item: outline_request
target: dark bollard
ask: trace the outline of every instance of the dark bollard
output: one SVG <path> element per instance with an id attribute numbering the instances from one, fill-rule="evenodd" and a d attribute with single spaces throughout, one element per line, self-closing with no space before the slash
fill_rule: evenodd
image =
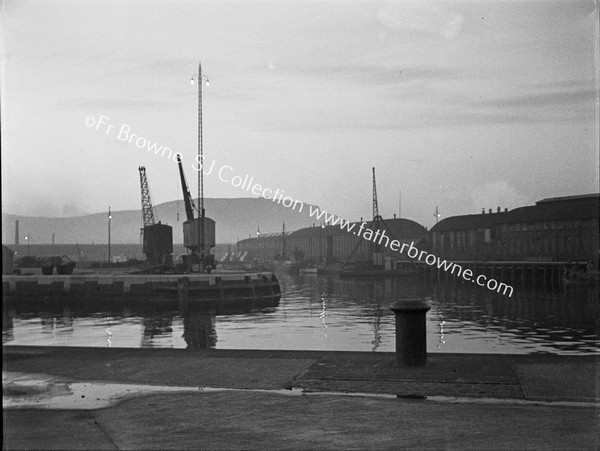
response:
<path id="1" fill-rule="evenodd" d="M 425 366 L 427 362 L 426 331 L 426 313 L 432 308 L 427 301 L 414 299 L 416 300 L 401 300 L 393 303 L 389 308 L 395 313 L 396 329 L 396 360 L 398 365 L 403 366 Z"/>

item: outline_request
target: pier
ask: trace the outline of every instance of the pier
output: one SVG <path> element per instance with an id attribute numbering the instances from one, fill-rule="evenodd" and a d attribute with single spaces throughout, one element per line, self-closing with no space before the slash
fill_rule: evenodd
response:
<path id="1" fill-rule="evenodd" d="M 2 288 L 3 296 L 14 297 L 34 297 L 60 295 L 92 297 L 119 297 L 125 299 L 144 297 L 145 298 L 171 298 L 175 300 L 196 301 L 212 300 L 273 298 L 282 295 L 276 275 L 270 273 L 225 273 L 221 274 L 178 274 L 156 275 L 103 274 L 61 275 L 2 275 Z"/>

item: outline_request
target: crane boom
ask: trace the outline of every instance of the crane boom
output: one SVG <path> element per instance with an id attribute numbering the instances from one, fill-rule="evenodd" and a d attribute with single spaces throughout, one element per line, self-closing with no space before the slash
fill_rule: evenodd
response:
<path id="1" fill-rule="evenodd" d="M 182 188 L 183 197 L 185 206 L 186 216 L 187 220 L 190 221 L 194 219 L 194 215 L 193 211 L 194 207 L 190 192 L 187 185 L 180 156 L 178 154 L 177 159 L 178 164 Z"/>
<path id="2" fill-rule="evenodd" d="M 155 219 L 150 195 L 148 183 L 146 175 L 146 170 L 144 166 L 140 166 L 138 169 L 140 174 L 141 194 L 141 200 L 143 217 L 143 221 L 144 227 L 154 225 L 155 223 Z"/>

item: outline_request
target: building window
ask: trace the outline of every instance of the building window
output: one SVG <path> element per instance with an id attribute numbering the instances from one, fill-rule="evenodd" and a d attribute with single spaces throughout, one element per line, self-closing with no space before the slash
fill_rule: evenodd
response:
<path id="1" fill-rule="evenodd" d="M 491 241 L 491 229 L 487 228 L 485 229 L 484 230 L 484 242 L 486 243 L 490 243 Z"/>
<path id="2" fill-rule="evenodd" d="M 476 231 L 474 230 L 470 230 L 469 233 L 469 245 L 472 247 L 474 247 L 476 242 Z"/>

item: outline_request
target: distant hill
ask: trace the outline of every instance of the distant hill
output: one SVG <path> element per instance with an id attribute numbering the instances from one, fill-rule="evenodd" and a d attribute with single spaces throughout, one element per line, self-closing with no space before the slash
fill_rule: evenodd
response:
<path id="1" fill-rule="evenodd" d="M 254 237 L 259 226 L 261 233 L 280 232 L 284 221 L 288 232 L 309 226 L 313 222 L 309 216 L 309 205 L 305 204 L 302 213 L 262 198 L 220 198 L 218 199 L 205 199 L 206 216 L 216 221 L 216 238 L 218 243 L 233 243 L 250 235 Z M 108 212 L 73 217 L 34 217 L 2 214 L 2 244 L 14 244 L 15 220 L 19 220 L 20 244 L 26 244 L 25 237 L 28 233 L 31 237 L 31 244 L 51 244 L 53 232 L 56 244 L 73 243 L 106 243 L 108 239 Z M 113 211 L 111 223 L 111 243 L 139 243 L 142 223 L 141 210 Z M 182 243 L 183 239 L 182 229 L 185 218 L 185 210 L 182 200 L 160 204 L 154 207 L 155 216 L 159 221 L 173 226 L 174 243 Z M 176 219 L 179 210 L 179 221 Z"/>

